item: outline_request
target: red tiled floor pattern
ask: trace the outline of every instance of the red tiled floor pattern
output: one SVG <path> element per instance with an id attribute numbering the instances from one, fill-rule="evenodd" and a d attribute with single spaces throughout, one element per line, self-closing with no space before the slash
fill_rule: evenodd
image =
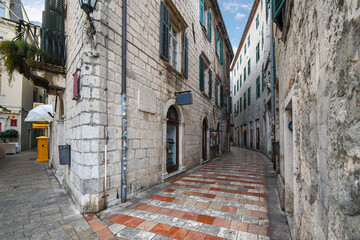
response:
<path id="1" fill-rule="evenodd" d="M 86 218 L 92 228 L 97 234 L 100 239 L 117 239 L 121 237 L 131 239 L 135 236 L 136 239 L 161 239 L 167 237 L 173 239 L 203 239 L 207 240 L 214 239 L 261 239 L 268 240 L 269 233 L 266 198 L 266 163 L 254 153 L 237 151 L 239 152 L 223 155 L 220 160 L 211 162 L 194 172 L 180 176 L 170 181 L 166 188 L 160 190 L 135 204 L 109 215 L 100 221 L 96 215 L 88 214 Z"/>

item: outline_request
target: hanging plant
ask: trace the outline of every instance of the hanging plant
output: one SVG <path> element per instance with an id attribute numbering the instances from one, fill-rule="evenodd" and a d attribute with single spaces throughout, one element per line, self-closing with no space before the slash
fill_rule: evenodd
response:
<path id="1" fill-rule="evenodd" d="M 38 59 L 43 59 L 47 62 L 50 58 L 48 53 L 34 46 L 29 44 L 25 44 L 24 40 L 11 41 L 7 40 L 0 42 L 0 49 L 1 59 L 4 63 L 6 69 L 9 74 L 11 80 L 14 70 L 22 74 L 24 70 L 25 63 L 24 58 L 34 60 L 36 56 Z"/>

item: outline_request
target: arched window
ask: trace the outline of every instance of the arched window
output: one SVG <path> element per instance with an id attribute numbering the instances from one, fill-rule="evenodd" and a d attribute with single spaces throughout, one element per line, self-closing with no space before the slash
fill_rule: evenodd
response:
<path id="1" fill-rule="evenodd" d="M 167 115 L 167 119 L 169 120 L 178 122 L 179 121 L 178 114 L 178 113 L 175 107 L 174 106 L 170 106 L 170 108 L 168 110 Z"/>

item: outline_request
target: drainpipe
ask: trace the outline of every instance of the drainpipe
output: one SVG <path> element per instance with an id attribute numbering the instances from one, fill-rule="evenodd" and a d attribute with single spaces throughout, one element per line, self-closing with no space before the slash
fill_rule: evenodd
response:
<path id="1" fill-rule="evenodd" d="M 276 165 L 275 144 L 275 140 L 276 142 L 275 133 L 275 82 L 276 78 L 275 57 L 275 47 L 274 43 L 273 26 L 273 0 L 269 0 L 270 10 L 270 16 L 271 20 L 269 21 L 270 23 L 270 44 L 271 64 L 271 108 L 272 122 L 271 120 L 272 128 L 272 156 L 273 168 L 276 169 Z"/>
<path id="2" fill-rule="evenodd" d="M 122 180 L 121 187 L 121 202 L 124 203 L 126 202 L 126 179 L 127 159 L 127 122 L 126 99 L 126 49 L 127 51 L 126 44 L 126 34 L 127 30 L 126 29 L 127 25 L 126 21 L 127 13 L 127 0 L 122 0 L 122 98 L 121 96 L 122 102 L 122 163 L 121 176 Z"/>
<path id="3" fill-rule="evenodd" d="M 105 138 L 106 142 L 105 142 L 104 167 L 104 208 L 107 208 L 107 196 L 108 198 L 107 189 L 107 170 L 108 150 L 108 144 L 109 140 L 108 129 L 109 126 L 108 121 L 109 116 L 108 109 L 108 75 L 109 65 L 108 50 L 109 46 L 108 42 L 109 38 L 109 5 L 110 1 L 107 1 L 106 9 L 107 13 L 106 20 L 106 27 L 107 31 L 105 36 L 106 54 L 106 85 L 104 91 L 105 89 L 106 97 L 106 119 L 105 134 Z"/>

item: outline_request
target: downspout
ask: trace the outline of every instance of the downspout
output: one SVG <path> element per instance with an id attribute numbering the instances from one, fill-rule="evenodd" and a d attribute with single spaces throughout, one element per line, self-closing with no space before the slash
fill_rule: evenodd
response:
<path id="1" fill-rule="evenodd" d="M 121 184 L 121 202 L 124 203 L 126 202 L 126 179 L 127 159 L 127 122 L 126 99 L 126 58 L 126 49 L 127 51 L 126 44 L 126 34 L 127 30 L 126 29 L 127 25 L 126 21 L 127 17 L 127 0 L 122 0 L 122 98 L 121 96 L 122 102 L 122 160 L 121 167 L 122 165 L 121 174 L 122 179 Z"/>
<path id="2" fill-rule="evenodd" d="M 108 118 L 109 120 L 108 105 L 108 75 L 109 65 L 108 50 L 109 46 L 108 42 L 109 38 L 109 5 L 110 1 L 107 1 L 106 10 L 107 11 L 106 18 L 106 33 L 105 37 L 106 53 L 106 85 L 104 91 L 105 89 L 106 97 L 106 115 L 105 136 L 105 148 L 104 153 L 105 151 L 104 158 L 104 204 L 104 208 L 107 208 L 107 196 L 108 198 L 107 189 L 107 170 L 108 150 L 108 146 L 109 138 L 108 131 L 109 123 Z"/>
<path id="3" fill-rule="evenodd" d="M 270 23 L 270 44 L 271 64 L 271 108 L 272 122 L 271 120 L 272 128 L 272 138 L 271 136 L 272 144 L 272 156 L 273 168 L 276 169 L 276 165 L 275 144 L 276 139 L 275 134 L 275 82 L 276 78 L 275 59 L 275 47 L 274 43 L 273 26 L 273 0 L 269 0 L 270 10 L 270 16 L 271 20 L 269 21 Z"/>

